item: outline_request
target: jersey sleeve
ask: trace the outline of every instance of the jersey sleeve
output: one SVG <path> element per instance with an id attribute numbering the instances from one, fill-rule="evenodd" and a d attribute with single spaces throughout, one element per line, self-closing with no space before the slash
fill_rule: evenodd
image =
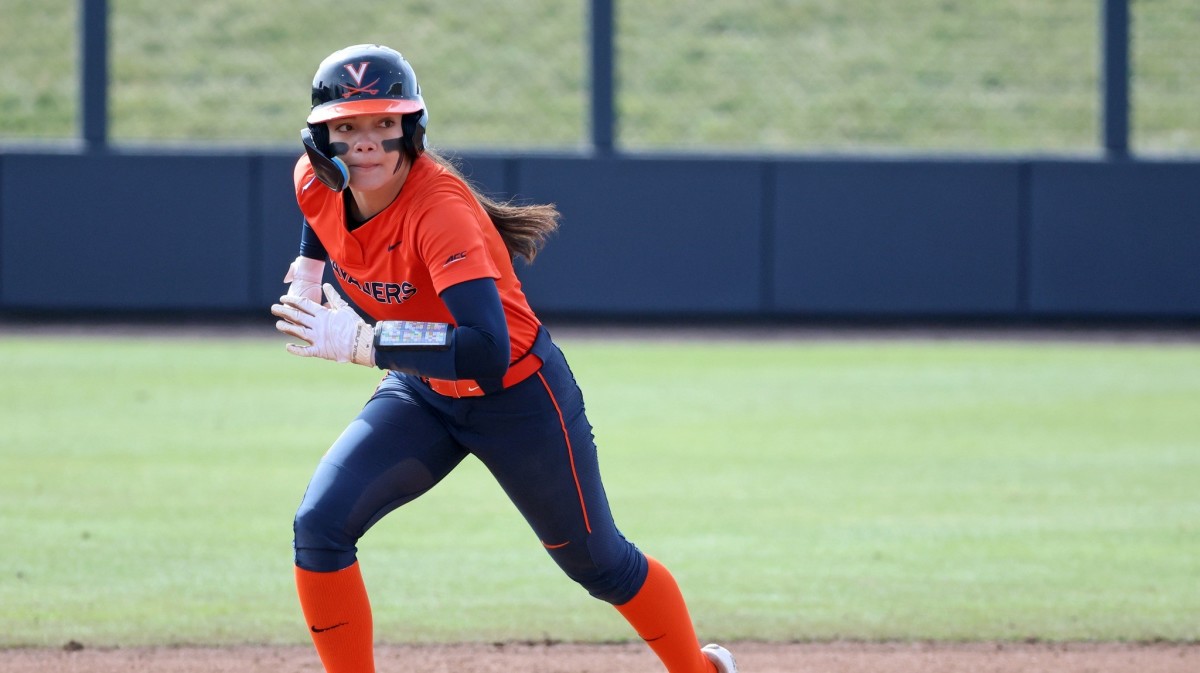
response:
<path id="1" fill-rule="evenodd" d="M 489 253 L 483 227 L 492 226 L 485 213 L 465 195 L 452 190 L 443 190 L 435 193 L 425 200 L 418 214 L 415 232 L 415 241 L 418 253 L 429 271 L 436 292 L 440 294 L 448 287 L 465 281 L 483 278 L 500 279 L 500 273 Z"/>
<path id="2" fill-rule="evenodd" d="M 301 155 L 294 166 L 293 171 L 293 183 L 297 192 L 302 191 L 302 186 L 313 179 L 314 174 L 307 156 Z"/>

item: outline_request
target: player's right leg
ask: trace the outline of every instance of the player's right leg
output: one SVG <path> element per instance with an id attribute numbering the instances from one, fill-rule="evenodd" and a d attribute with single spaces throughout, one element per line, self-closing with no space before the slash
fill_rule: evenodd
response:
<path id="1" fill-rule="evenodd" d="M 294 521 L 295 577 L 301 605 L 320 659 L 328 673 L 373 673 L 373 632 L 370 606 L 356 558 L 358 540 L 382 516 L 428 491 L 461 461 L 466 453 L 450 438 L 428 407 L 407 392 L 403 377 L 388 376 L 372 398 L 322 458 L 311 479 Z"/>

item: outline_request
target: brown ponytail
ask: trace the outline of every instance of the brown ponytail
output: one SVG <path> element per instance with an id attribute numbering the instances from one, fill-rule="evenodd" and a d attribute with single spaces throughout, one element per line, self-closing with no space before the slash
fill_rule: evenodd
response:
<path id="1" fill-rule="evenodd" d="M 483 207 L 496 227 L 505 243 L 511 258 L 523 258 L 528 264 L 532 262 L 550 235 L 556 231 L 559 225 L 560 214 L 553 204 L 515 205 L 511 202 L 498 202 L 483 194 L 463 176 L 460 170 L 447 158 L 432 150 L 426 150 L 425 155 L 468 185 L 475 197 Z"/>

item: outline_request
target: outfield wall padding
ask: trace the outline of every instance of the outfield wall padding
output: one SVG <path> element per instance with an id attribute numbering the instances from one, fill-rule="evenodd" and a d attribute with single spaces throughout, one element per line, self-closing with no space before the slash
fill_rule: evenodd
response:
<path id="1" fill-rule="evenodd" d="M 1119 161 L 1072 159 L 863 158 L 523 155 L 463 153 L 458 159 L 467 177 L 496 198 L 555 203 L 563 213 L 563 226 L 533 266 L 517 265 L 534 308 L 548 314 L 588 317 L 857 318 L 1200 318 L 1200 161 Z M 301 218 L 290 191 L 294 152 L 185 153 L 115 151 L 103 153 L 0 152 L 0 311 L 262 311 L 283 290 L 282 275 L 296 251 Z"/>

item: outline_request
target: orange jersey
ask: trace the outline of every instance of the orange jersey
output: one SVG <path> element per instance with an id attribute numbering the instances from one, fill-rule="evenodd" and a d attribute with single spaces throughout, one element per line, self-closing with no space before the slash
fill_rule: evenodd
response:
<path id="1" fill-rule="evenodd" d="M 343 193 L 335 193 L 317 180 L 306 156 L 298 160 L 293 177 L 300 210 L 328 253 L 331 268 L 345 295 L 374 319 L 432 321 L 454 324 L 454 319 L 438 295 L 453 284 L 481 278 L 492 278 L 496 280 L 510 336 L 510 358 L 514 361 L 526 353 L 535 340 L 540 322 L 527 303 L 501 235 L 467 185 L 424 154 L 414 162 L 399 195 L 389 206 L 353 231 L 348 231 Z"/>

